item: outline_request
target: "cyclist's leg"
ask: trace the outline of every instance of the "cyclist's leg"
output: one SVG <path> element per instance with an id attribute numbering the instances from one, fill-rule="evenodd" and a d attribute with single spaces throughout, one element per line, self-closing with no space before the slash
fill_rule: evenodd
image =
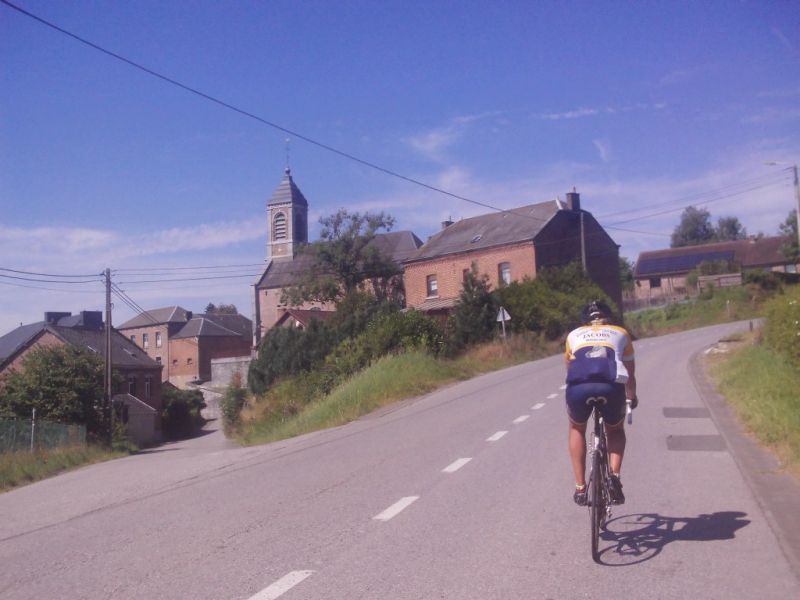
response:
<path id="1" fill-rule="evenodd" d="M 606 384 L 605 396 L 608 402 L 600 408 L 605 422 L 607 446 L 610 470 L 619 475 L 626 444 L 626 437 L 624 428 L 625 406 L 625 392 L 623 384 Z"/>
<path id="2" fill-rule="evenodd" d="M 586 455 L 587 449 L 585 435 L 587 423 L 593 409 L 585 403 L 588 397 L 586 393 L 585 384 L 569 384 L 566 390 L 566 399 L 569 422 L 569 450 L 577 488 L 585 486 Z"/>

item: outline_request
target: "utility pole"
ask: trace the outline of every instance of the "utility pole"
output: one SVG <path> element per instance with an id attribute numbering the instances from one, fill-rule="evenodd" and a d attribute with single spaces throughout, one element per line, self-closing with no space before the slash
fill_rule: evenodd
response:
<path id="1" fill-rule="evenodd" d="M 112 353 L 111 344 L 112 338 L 111 334 L 112 330 L 111 277 L 111 273 L 109 267 L 105 271 L 106 299 L 105 330 L 105 360 L 104 383 L 104 395 L 103 408 L 104 416 L 107 426 L 106 432 L 108 445 L 111 445 L 112 437 L 113 417 L 112 394 L 113 381 L 112 374 Z"/>
<path id="2" fill-rule="evenodd" d="M 584 221 L 584 214 L 581 209 L 580 216 L 580 227 L 581 249 L 582 263 L 584 272 L 588 272 L 587 270 L 586 257 L 585 238 Z"/>
<path id="3" fill-rule="evenodd" d="M 798 179 L 798 165 L 794 164 L 778 162 L 765 162 L 766 165 L 779 166 L 785 165 L 792 169 L 793 173 L 793 180 L 796 209 L 797 230 L 798 242 L 798 248 L 800 248 L 800 183 Z"/>

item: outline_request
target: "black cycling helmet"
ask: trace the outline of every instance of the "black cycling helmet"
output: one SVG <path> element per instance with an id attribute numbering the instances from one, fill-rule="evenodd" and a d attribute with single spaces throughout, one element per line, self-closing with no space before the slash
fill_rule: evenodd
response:
<path id="1" fill-rule="evenodd" d="M 581 320 L 584 325 L 588 325 L 594 320 L 603 318 L 610 319 L 613 317 L 613 312 L 609 306 L 604 303 L 597 301 L 592 301 L 583 307 L 581 314 Z"/>

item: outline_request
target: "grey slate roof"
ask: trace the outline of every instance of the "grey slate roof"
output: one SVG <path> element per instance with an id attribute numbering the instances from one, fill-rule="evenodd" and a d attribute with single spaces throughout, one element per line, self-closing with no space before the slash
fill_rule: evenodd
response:
<path id="1" fill-rule="evenodd" d="M 241 334 L 226 328 L 210 320 L 205 315 L 194 317 L 176 334 L 170 337 L 170 339 L 182 339 L 199 337 L 203 336 L 208 337 L 220 337 L 235 336 L 239 337 Z"/>
<path id="2" fill-rule="evenodd" d="M 287 166 L 284 178 L 270 197 L 267 203 L 268 206 L 279 204 L 287 204 L 292 203 L 308 207 L 308 203 L 302 193 L 293 181 L 290 170 Z"/>
<path id="3" fill-rule="evenodd" d="M 234 332 L 248 339 L 252 339 L 252 320 L 240 314 L 215 314 L 203 314 L 198 316 L 206 319 L 226 329 Z"/>
<path id="4" fill-rule="evenodd" d="M 23 325 L 0 337 L 0 362 L 2 362 L 26 342 L 40 332 L 45 324 L 44 320 L 33 324 Z"/>
<path id="5" fill-rule="evenodd" d="M 315 258 L 301 254 L 293 258 L 289 257 L 273 258 L 268 264 L 261 276 L 257 279 L 256 284 L 259 288 L 283 288 L 299 283 L 304 275 L 313 264 Z M 422 241 L 412 231 L 398 231 L 378 234 L 372 242 L 399 264 L 405 260 L 420 248 Z"/>
<path id="6" fill-rule="evenodd" d="M 701 262 L 722 259 L 739 263 L 743 269 L 782 265 L 791 263 L 781 251 L 781 246 L 789 240 L 789 236 L 777 236 L 728 242 L 641 252 L 636 263 L 634 277 L 687 273 L 697 267 Z"/>
<path id="7" fill-rule="evenodd" d="M 546 202 L 513 209 L 505 212 L 496 212 L 461 220 L 434 235 L 405 261 L 409 263 L 459 253 L 532 240 L 564 205 L 554 200 Z"/>
<path id="8" fill-rule="evenodd" d="M 121 325 L 117 326 L 117 329 L 124 329 L 151 326 L 156 324 L 183 323 L 187 321 L 187 310 L 179 306 L 171 306 L 147 311 L 136 316 Z"/>
<path id="9" fill-rule="evenodd" d="M 43 321 L 32 324 L 22 326 L 0 338 L 0 364 L 12 358 L 37 336 L 44 332 L 48 332 L 65 342 L 75 347 L 89 350 L 101 354 L 105 354 L 105 330 L 101 328 L 88 328 L 78 325 L 74 325 L 75 319 L 68 317 L 59 320 L 58 324 L 47 324 Z M 116 330 L 112 330 L 112 362 L 114 367 L 134 367 L 161 370 L 161 365 L 149 357 L 135 344 Z"/>

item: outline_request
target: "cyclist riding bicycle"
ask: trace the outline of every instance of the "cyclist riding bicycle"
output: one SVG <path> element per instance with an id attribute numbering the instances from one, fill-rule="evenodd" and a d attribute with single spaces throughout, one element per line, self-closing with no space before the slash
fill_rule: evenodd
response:
<path id="1" fill-rule="evenodd" d="M 583 506 L 587 501 L 585 474 L 587 449 L 585 435 L 586 427 L 593 409 L 592 404 L 595 400 L 605 423 L 607 445 L 609 456 L 611 501 L 616 504 L 623 504 L 625 500 L 620 479 L 620 471 L 626 443 L 624 420 L 626 412 L 626 398 L 631 401 L 631 409 L 637 406 L 634 353 L 631 336 L 624 328 L 611 324 L 613 312 L 605 303 L 593 301 L 586 305 L 581 312 L 582 325 L 567 336 L 566 347 L 567 379 L 566 400 L 569 423 L 569 450 L 575 475 L 576 487 L 573 498 L 576 503 Z"/>

